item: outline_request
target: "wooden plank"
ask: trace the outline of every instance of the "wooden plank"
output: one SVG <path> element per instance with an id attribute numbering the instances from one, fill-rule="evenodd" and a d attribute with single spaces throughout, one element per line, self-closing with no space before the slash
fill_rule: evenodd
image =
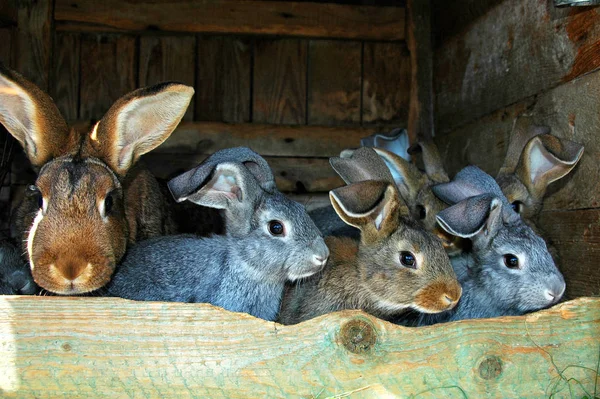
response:
<path id="1" fill-rule="evenodd" d="M 600 256 L 600 209 L 593 209 L 589 210 L 565 211 L 555 211 L 541 212 L 539 224 L 545 232 L 545 236 L 558 248 L 560 256 L 560 268 L 564 275 L 567 285 L 565 296 L 569 299 L 587 295 L 600 296 L 600 269 L 597 261 Z"/>
<path id="2" fill-rule="evenodd" d="M 8 66 L 11 66 L 13 62 L 13 28 L 0 28 L 0 43 L 4 43 L 0 48 L 0 62 Z"/>
<path id="3" fill-rule="evenodd" d="M 597 369 L 599 353 L 600 299 L 584 298 L 527 316 L 459 322 L 425 328 L 407 328 L 393 325 L 357 311 L 339 312 L 293 326 L 285 326 L 201 304 L 137 302 L 106 298 L 23 297 L 7 296 L 0 299 L 0 371 L 3 397 L 24 399 L 41 397 L 98 398 L 164 397 L 181 398 L 304 397 L 365 397 L 525 398 L 564 397 L 572 390 L 574 397 L 584 398 L 584 389 L 591 395 L 599 381 Z"/>
<path id="4" fill-rule="evenodd" d="M 90 23 L 89 29 L 104 30 L 110 28 L 134 31 L 142 31 L 150 28 L 155 30 L 187 32 L 280 35 L 356 39 L 360 38 L 378 40 L 402 40 L 404 36 L 404 7 L 394 7 L 355 6 L 335 4 L 321 4 L 301 2 L 224 0 L 179 0 L 174 7 L 170 0 L 140 0 L 124 3 L 119 0 L 107 0 L 100 3 L 94 0 L 56 0 L 55 20 Z"/>
<path id="5" fill-rule="evenodd" d="M 600 128 L 600 71 L 596 71 L 578 79 L 537 96 L 508 107 L 455 130 L 450 134 L 436 137 L 441 154 L 451 175 L 468 164 L 475 164 L 495 176 L 503 162 L 510 133 L 516 117 L 521 114 L 525 114 L 532 118 L 534 124 L 550 126 L 552 134 L 583 144 L 585 148 L 584 155 L 576 168 L 566 177 L 549 186 L 544 203 L 544 210 L 586 209 L 600 207 L 600 179 L 590 177 L 598 175 L 598 159 L 600 159 L 600 142 L 597 138 Z"/>
<path id="6" fill-rule="evenodd" d="M 317 192 L 325 192 L 343 185 L 343 182 L 331 167 L 327 158 L 272 157 L 264 156 L 273 171 L 278 189 L 283 192 L 301 194 Z M 143 156 L 144 162 L 154 175 L 162 179 L 169 179 L 200 164 L 208 155 L 201 155 L 162 154 L 157 152 L 152 152 Z"/>
<path id="7" fill-rule="evenodd" d="M 184 36 L 180 37 L 170 36 L 142 36 L 140 39 L 139 74 L 139 87 L 147 86 L 166 81 L 177 81 L 189 85 L 193 87 L 195 82 L 195 37 L 191 36 Z M 192 121 L 194 117 L 194 102 L 192 100 L 182 120 Z"/>
<path id="8" fill-rule="evenodd" d="M 361 69 L 361 59 L 362 45 L 358 42 L 347 42 L 314 40 L 309 43 L 308 102 L 308 124 L 316 124 L 329 125 L 355 123 L 360 122 Z"/>
<path id="9" fill-rule="evenodd" d="M 411 86 L 411 61 L 409 52 L 403 43 L 388 43 L 366 42 L 364 46 L 362 104 L 362 123 L 387 123 L 405 126 L 407 121 Z"/>
<path id="10" fill-rule="evenodd" d="M 21 74 L 34 83 L 44 91 L 48 91 L 49 87 L 49 78 L 52 49 L 52 18 L 53 4 L 54 0 L 38 0 L 34 1 L 18 1 L 18 36 L 17 69 Z"/>
<path id="11" fill-rule="evenodd" d="M 257 40 L 254 59 L 253 96 L 253 110 L 252 121 L 259 123 L 288 124 L 306 124 L 307 68 L 307 57 L 308 41 L 293 39 L 277 39 L 273 40 Z"/>
<path id="12" fill-rule="evenodd" d="M 235 123 L 250 122 L 250 113 L 252 41 L 248 39 L 225 37 L 199 37 L 198 42 L 196 96 L 196 105 L 195 119 L 205 121 L 219 121 Z"/>
<path id="13" fill-rule="evenodd" d="M 10 27 L 17 26 L 18 17 L 17 1 L 2 1 L 0 4 L 0 27 Z"/>
<path id="14" fill-rule="evenodd" d="M 433 116 L 433 63 L 431 21 L 431 0 L 407 0 L 408 10 L 407 42 L 410 53 L 411 67 L 410 98 L 408 120 L 408 131 L 410 142 L 430 139 L 435 136 Z"/>
<path id="15" fill-rule="evenodd" d="M 306 157 L 327 157 L 338 156 L 343 149 L 359 147 L 361 139 L 379 131 L 374 128 L 348 127 L 317 127 L 274 125 L 246 124 L 199 123 L 182 123 L 171 136 L 153 152 L 176 154 L 211 154 L 220 149 L 239 146 L 249 146 L 262 155 L 267 156 Z"/>
<path id="16" fill-rule="evenodd" d="M 488 12 L 490 8 L 500 5 L 502 1 L 496 0 L 455 0 L 451 2 L 434 0 L 432 3 L 432 27 L 434 39 L 433 48 L 438 48 L 444 45 L 448 40 L 470 28 L 471 24 Z"/>
<path id="17" fill-rule="evenodd" d="M 53 82 L 51 93 L 54 100 L 62 114 L 67 120 L 75 120 L 78 118 L 80 89 L 79 85 L 80 81 L 80 53 L 81 43 L 79 34 L 67 33 L 58 33 L 56 36 L 55 49 L 56 49 L 53 66 Z"/>
<path id="18" fill-rule="evenodd" d="M 135 42 L 135 38 L 128 36 L 100 35 L 87 35 L 82 37 L 81 52 L 81 72 L 80 117 L 85 120 L 93 119 L 98 120 L 119 97 L 136 88 Z"/>
<path id="19" fill-rule="evenodd" d="M 479 118 L 486 114 L 556 86 L 600 67 L 600 10 L 596 8 L 555 8 L 551 1 L 538 1 L 528 5 L 518 0 L 503 0 L 500 5 L 491 8 L 463 33 L 450 39 L 436 53 L 434 66 L 436 101 L 436 119 L 441 128 L 448 130 Z"/>

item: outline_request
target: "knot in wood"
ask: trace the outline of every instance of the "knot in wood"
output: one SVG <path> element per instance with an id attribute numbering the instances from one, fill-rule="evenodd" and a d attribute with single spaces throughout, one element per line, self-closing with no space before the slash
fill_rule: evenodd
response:
<path id="1" fill-rule="evenodd" d="M 502 361 L 499 357 L 495 356 L 489 356 L 480 363 L 479 368 L 479 374 L 482 379 L 486 380 L 490 380 L 499 377 L 502 372 Z"/>
<path id="2" fill-rule="evenodd" d="M 376 330 L 369 322 L 359 319 L 353 319 L 343 325 L 340 332 L 342 343 L 347 350 L 353 353 L 359 354 L 371 352 L 376 342 Z"/>

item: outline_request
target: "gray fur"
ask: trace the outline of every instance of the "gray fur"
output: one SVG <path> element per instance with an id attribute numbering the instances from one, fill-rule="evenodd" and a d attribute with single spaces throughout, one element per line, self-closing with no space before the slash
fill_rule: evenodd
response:
<path id="1" fill-rule="evenodd" d="M 506 198 L 497 196 L 497 189 L 490 184 L 490 179 L 481 177 L 482 172 L 473 167 L 469 167 L 467 173 L 460 172 L 454 185 L 450 183 L 443 188 L 444 198 L 459 198 L 457 194 L 446 189 L 453 186 L 459 193 L 492 191 L 494 192 L 466 198 L 437 214 L 441 226 L 451 232 L 459 232 L 465 237 L 471 237 L 473 245 L 472 250 L 450 259 L 463 289 L 463 295 L 457 307 L 444 313 L 433 315 L 419 315 L 418 325 L 427 325 L 442 322 L 474 318 L 483 318 L 510 315 L 518 315 L 548 307 L 558 302 L 564 292 L 565 286 L 564 278 L 556 266 L 543 239 L 536 234 L 511 208 Z M 519 269 L 511 269 L 505 265 L 503 257 L 508 254 L 516 255 L 519 260 Z M 468 185 L 467 190 L 461 190 L 464 185 Z"/>
<path id="2" fill-rule="evenodd" d="M 358 240 L 360 237 L 360 230 L 352 226 L 345 224 L 340 218 L 332 206 L 324 206 L 310 211 L 309 215 L 324 236 L 348 237 L 353 238 Z"/>
<path id="3" fill-rule="evenodd" d="M 239 203 L 244 203 L 244 209 L 252 209 L 252 213 L 246 213 L 244 221 L 236 219 L 236 215 L 225 212 L 225 225 L 235 225 L 234 234 L 226 237 L 216 236 L 205 238 L 190 236 L 162 237 L 142 242 L 130 249 L 107 289 L 107 295 L 137 300 L 148 300 L 209 303 L 233 311 L 245 312 L 267 320 L 274 320 L 278 312 L 286 281 L 306 277 L 320 271 L 330 253 L 320 233 L 302 206 L 276 191 L 271 193 L 260 188 L 260 184 L 244 164 L 227 161 L 214 168 L 216 174 L 228 170 L 235 179 L 235 186 L 227 196 L 227 210 L 238 207 Z M 286 235 L 276 236 L 269 233 L 269 222 L 274 220 L 281 221 L 285 227 Z M 216 178 L 210 177 L 203 180 L 210 182 Z"/>
<path id="4" fill-rule="evenodd" d="M 30 269 L 28 264 L 22 259 L 16 246 L 3 239 L 0 243 L 0 295 L 31 295 L 36 293 L 39 289 L 32 278 Z"/>

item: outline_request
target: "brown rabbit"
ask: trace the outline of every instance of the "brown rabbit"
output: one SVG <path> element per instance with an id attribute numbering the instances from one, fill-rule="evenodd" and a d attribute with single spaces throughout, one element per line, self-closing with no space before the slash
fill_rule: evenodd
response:
<path id="1" fill-rule="evenodd" d="M 580 160 L 584 150 L 583 146 L 577 143 L 551 135 L 548 127 L 534 125 L 530 118 L 524 117 L 516 121 L 509 147 L 504 163 L 497 176 L 496 180 L 515 211 L 527 220 L 535 221 L 541 210 L 547 187 L 553 182 L 569 174 Z"/>
<path id="2" fill-rule="evenodd" d="M 34 280 L 43 288 L 56 294 L 80 294 L 96 290 L 108 282 L 128 243 L 140 239 L 171 232 L 171 227 L 158 184 L 152 175 L 141 167 L 131 168 L 141 155 L 150 151 L 162 143 L 178 125 L 194 93 L 193 88 L 177 83 L 165 83 L 134 91 L 119 99 L 99 122 L 86 135 L 69 128 L 50 97 L 20 75 L 0 65 L 0 121 L 21 144 L 33 166 L 38 170 L 37 181 L 29 189 L 17 213 L 16 229 L 23 237 Z"/>
<path id="3" fill-rule="evenodd" d="M 349 178 L 356 183 L 330 191 L 330 200 L 336 212 L 345 223 L 357 227 L 361 232 L 360 243 L 348 238 L 326 237 L 330 252 L 330 258 L 322 272 L 287 288 L 279 319 L 284 324 L 293 324 L 330 312 L 345 309 L 361 309 L 378 317 L 388 319 L 409 309 L 430 313 L 437 313 L 454 307 L 460 298 L 462 292 L 448 258 L 438 238 L 427 232 L 417 223 L 411 219 L 409 210 L 402 200 L 387 167 L 372 148 L 362 147 L 354 152 L 351 158 L 331 158 L 331 165 L 344 179 Z"/>

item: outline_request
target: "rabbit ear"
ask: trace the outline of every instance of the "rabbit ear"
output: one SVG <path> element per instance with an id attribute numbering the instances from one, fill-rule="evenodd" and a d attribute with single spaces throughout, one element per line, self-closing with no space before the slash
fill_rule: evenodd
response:
<path id="1" fill-rule="evenodd" d="M 550 135 L 541 135 L 533 138 L 528 142 L 524 149 L 516 169 L 517 175 L 527 188 L 530 194 L 537 198 L 542 198 L 549 184 L 563 177 L 567 174 L 576 166 L 584 151 L 584 147 L 579 144 L 566 140 L 561 140 L 554 136 Z"/>
<path id="2" fill-rule="evenodd" d="M 373 242 L 388 236 L 397 229 L 399 221 L 399 208 L 403 205 L 398 200 L 397 192 L 391 183 L 380 181 L 369 180 L 352 184 L 330 191 L 330 199 L 334 209 L 344 222 L 361 230 L 363 242 Z"/>
<path id="3" fill-rule="evenodd" d="M 484 194 L 491 194 L 501 199 L 505 198 L 500 188 L 494 179 L 477 167 L 473 166 L 469 166 L 464 168 L 455 176 L 454 180 L 448 183 L 443 183 L 432 186 L 433 193 L 443 201 L 451 205 L 468 198 Z"/>
<path id="4" fill-rule="evenodd" d="M 378 180 L 392 183 L 394 180 L 389 170 L 373 148 L 365 147 L 361 147 L 354 151 L 348 150 L 342 152 L 342 157 L 334 157 L 330 158 L 330 164 L 339 176 L 348 184 L 355 183 L 367 180 Z"/>
<path id="5" fill-rule="evenodd" d="M 91 155 L 101 158 L 119 175 L 124 175 L 140 156 L 154 149 L 167 139 L 177 126 L 182 118 L 192 98 L 194 91 L 192 87 L 177 83 L 168 82 L 136 90 L 126 95 L 117 101 L 91 131 L 88 142 L 91 147 Z"/>
<path id="6" fill-rule="evenodd" d="M 385 163 L 392 175 L 395 183 L 403 198 L 410 202 L 415 200 L 420 190 L 426 182 L 423 173 L 414 165 L 396 154 L 381 148 L 374 148 L 375 151 Z"/>
<path id="7" fill-rule="evenodd" d="M 422 154 L 425 171 L 428 177 L 433 181 L 437 183 L 442 183 L 447 182 L 450 180 L 446 172 L 440 155 L 437 146 L 431 141 L 423 141 L 415 144 L 408 149 L 408 153 L 412 155 L 418 153 Z"/>
<path id="8" fill-rule="evenodd" d="M 194 174 L 189 172 L 197 172 L 197 168 L 187 172 L 169 181 L 168 186 L 177 202 L 188 200 L 199 205 L 217 209 L 226 209 L 235 207 L 240 204 L 250 202 L 257 196 L 260 189 L 247 169 L 242 163 L 236 163 L 227 162 L 215 164 L 211 163 L 206 167 L 202 169 L 202 173 L 210 169 L 209 173 L 203 174 Z M 182 192 L 181 190 L 185 185 L 185 181 L 189 182 L 194 181 L 198 182 L 193 185 L 193 190 L 184 196 L 178 195 Z M 200 181 L 200 177 L 205 176 L 204 180 Z M 185 191 L 189 191 L 189 185 Z"/>
<path id="9" fill-rule="evenodd" d="M 36 86 L 17 73 L 5 67 L 0 62 L 0 121 L 14 138 L 22 145 L 31 163 L 36 166 L 41 166 L 52 158 L 68 153 L 73 148 L 67 124 L 54 103 L 50 97 Z M 78 144 L 77 139 L 73 143 Z"/>
<path id="10" fill-rule="evenodd" d="M 438 222 L 441 227 L 450 234 L 464 238 L 470 238 L 475 236 L 482 232 L 487 236 L 493 237 L 499 228 L 502 221 L 502 204 L 501 200 L 491 195 L 486 194 L 469 198 L 439 212 L 436 216 Z"/>
<path id="11" fill-rule="evenodd" d="M 505 174 L 515 173 L 515 171 L 523 150 L 529 140 L 537 135 L 550 133 L 550 128 L 546 126 L 540 126 L 533 123 L 532 117 L 522 116 L 515 119 L 506 156 L 503 164 L 499 171 L 498 176 Z"/>

